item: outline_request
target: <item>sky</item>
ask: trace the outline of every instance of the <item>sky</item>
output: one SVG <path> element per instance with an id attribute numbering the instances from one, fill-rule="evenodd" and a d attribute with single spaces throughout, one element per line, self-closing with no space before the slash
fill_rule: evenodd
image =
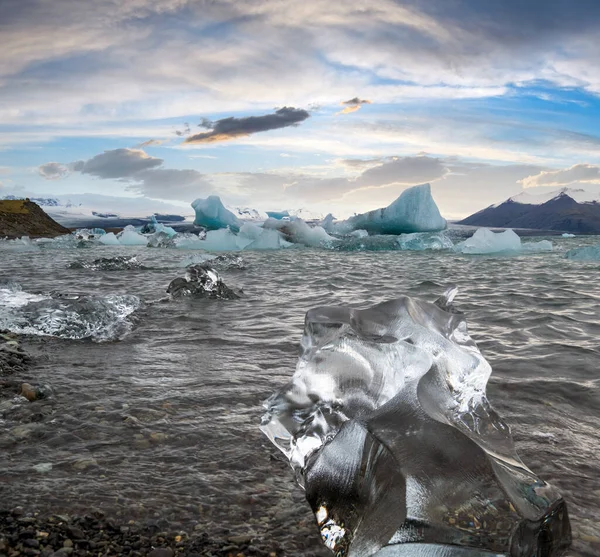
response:
<path id="1" fill-rule="evenodd" d="M 341 217 L 390 204 L 408 186 L 429 182 L 442 215 L 455 220 L 530 188 L 600 188 L 600 4 L 599 0 L 368 0 L 333 3 L 309 0 L 0 0 L 0 195 L 105 197 L 116 212 L 126 196 L 147 204 L 155 200 L 186 208 L 196 198 L 219 194 L 225 204 L 271 210 L 304 208 Z"/>

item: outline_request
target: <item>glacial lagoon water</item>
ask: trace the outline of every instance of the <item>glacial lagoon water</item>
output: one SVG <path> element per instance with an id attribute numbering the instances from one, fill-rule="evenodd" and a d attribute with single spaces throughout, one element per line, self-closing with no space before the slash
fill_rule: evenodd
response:
<path id="1" fill-rule="evenodd" d="M 0 243 L 0 285 L 19 284 L 23 292 L 3 298 L 43 302 L 43 296 L 61 300 L 68 315 L 79 294 L 79 313 L 95 313 L 100 302 L 107 325 L 114 317 L 121 340 L 70 340 L 48 336 L 24 336 L 24 347 L 35 357 L 31 367 L 18 379 L 50 386 L 54 394 L 41 402 L 3 405 L 0 426 L 0 507 L 20 506 L 43 513 L 77 514 L 98 508 L 120 520 L 154 521 L 165 528 L 252 534 L 271 541 L 283 556 L 325 555 L 312 514 L 285 458 L 258 430 L 264 400 L 291 378 L 296 363 L 305 312 L 316 306 L 341 304 L 365 307 L 405 294 L 433 302 L 451 283 L 460 287 L 454 304 L 467 316 L 471 335 L 494 370 L 487 388 L 489 401 L 510 426 L 521 458 L 537 475 L 553 484 L 567 501 L 573 532 L 573 545 L 566 555 L 588 557 L 600 555 L 600 262 L 564 259 L 566 249 L 598 243 L 599 238 L 553 238 L 554 252 L 513 256 L 460 255 L 446 251 L 332 251 L 309 248 L 242 252 L 247 268 L 221 271 L 226 285 L 243 290 L 244 296 L 235 300 L 169 299 L 165 294 L 170 281 L 183 274 L 186 262 L 196 251 L 108 246 L 85 249 L 15 249 Z M 140 264 L 122 271 L 74 268 L 72 263 L 135 253 Z M 0 309 L 0 318 L 31 318 L 5 302 Z M 52 328 L 61 317 L 54 313 L 40 322 Z"/>

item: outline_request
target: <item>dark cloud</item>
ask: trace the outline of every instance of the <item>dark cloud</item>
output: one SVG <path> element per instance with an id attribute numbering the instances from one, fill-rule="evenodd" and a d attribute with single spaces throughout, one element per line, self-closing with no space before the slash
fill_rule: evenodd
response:
<path id="1" fill-rule="evenodd" d="M 239 137 L 243 137 L 256 133 L 298 125 L 311 116 L 307 110 L 290 107 L 284 107 L 277 110 L 273 113 L 261 116 L 253 116 L 240 118 L 232 117 L 221 119 L 213 122 L 209 120 L 203 119 L 200 125 L 211 130 L 210 131 L 191 136 L 186 139 L 184 143 L 207 143 L 230 140 Z"/>
<path id="2" fill-rule="evenodd" d="M 354 106 L 366 104 L 372 104 L 372 101 L 364 99 L 361 99 L 357 97 L 355 97 L 349 100 L 345 101 L 344 101 L 340 104 L 345 105 Z"/>
<path id="3" fill-rule="evenodd" d="M 146 141 L 145 141 L 137 145 L 136 144 L 136 148 L 141 148 L 145 147 L 150 146 L 160 145 L 166 142 L 168 140 L 151 139 Z"/>
<path id="4" fill-rule="evenodd" d="M 64 177 L 69 174 L 69 169 L 66 165 L 56 162 L 49 162 L 42 165 L 38 168 L 38 173 L 44 178 L 48 180 L 56 180 Z"/>
<path id="5" fill-rule="evenodd" d="M 154 169 L 162 165 L 163 159 L 149 156 L 142 149 L 137 149 L 119 148 L 121 149 L 109 150 L 97 155 L 86 161 L 79 161 L 71 165 L 73 170 L 103 179 L 133 179 L 137 173 L 145 170 Z"/>
<path id="6" fill-rule="evenodd" d="M 345 108 L 341 111 L 336 114 L 347 114 L 352 113 L 357 111 L 365 104 L 372 104 L 372 101 L 358 98 L 359 97 L 354 97 L 354 98 L 344 101 L 339 104 L 345 105 Z"/>

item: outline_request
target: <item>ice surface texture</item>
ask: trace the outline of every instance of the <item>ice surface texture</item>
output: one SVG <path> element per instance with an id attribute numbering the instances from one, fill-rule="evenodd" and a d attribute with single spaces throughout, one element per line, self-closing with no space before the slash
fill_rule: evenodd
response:
<path id="1" fill-rule="evenodd" d="M 566 252 L 565 258 L 569 259 L 587 261 L 600 261 L 600 244 L 596 245 L 575 248 Z"/>
<path id="2" fill-rule="evenodd" d="M 242 224 L 241 222 L 232 212 L 225 208 L 219 197 L 213 195 L 203 199 L 199 198 L 192 202 L 192 207 L 195 211 L 196 215 L 194 223 L 199 226 L 202 226 L 208 229 L 218 229 L 230 227 L 233 231 L 238 231 Z"/>
<path id="3" fill-rule="evenodd" d="M 215 270 L 210 267 L 208 263 L 193 265 L 187 268 L 185 276 L 173 280 L 168 286 L 167 293 L 176 298 L 191 296 L 220 299 L 236 299 L 240 297 L 237 293 L 226 285 Z"/>
<path id="4" fill-rule="evenodd" d="M 486 228 L 478 228 L 472 236 L 466 240 L 457 244 L 454 248 L 458 253 L 479 255 L 488 254 L 517 254 L 521 252 L 529 253 L 544 252 L 552 251 L 553 247 L 552 243 L 548 240 L 544 240 L 537 242 L 532 242 L 522 243 L 520 238 L 512 229 L 508 229 L 502 232 L 495 232 Z"/>
<path id="5" fill-rule="evenodd" d="M 341 232 L 357 229 L 364 229 L 371 233 L 382 234 L 395 234 L 440 231 L 447 227 L 447 222 L 440 214 L 439 210 L 431 194 L 430 184 L 424 184 L 406 189 L 392 204 L 387 207 L 354 216 L 334 226 Z"/>
<path id="6" fill-rule="evenodd" d="M 289 459 L 315 513 L 324 543 L 338 555 L 354 557 L 407 555 L 429 557 L 487 556 L 530 557 L 557 557 L 570 542 L 570 528 L 565 504 L 557 492 L 528 469 L 517 456 L 509 428 L 488 403 L 485 390 L 492 369 L 468 334 L 465 318 L 452 308 L 453 289 L 433 304 L 404 296 L 361 311 L 345 307 L 323 307 L 310 310 L 306 316 L 301 355 L 292 381 L 267 401 L 261 429 Z"/>

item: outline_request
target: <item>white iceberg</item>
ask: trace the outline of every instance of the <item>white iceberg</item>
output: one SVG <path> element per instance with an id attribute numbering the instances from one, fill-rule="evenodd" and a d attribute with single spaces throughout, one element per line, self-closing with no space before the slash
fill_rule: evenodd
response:
<path id="1" fill-rule="evenodd" d="M 574 238 L 575 236 L 575 234 L 567 233 L 563 233 L 562 236 L 564 238 Z"/>
<path id="2" fill-rule="evenodd" d="M 511 229 L 496 233 L 486 228 L 478 228 L 471 238 L 457 244 L 454 248 L 458 253 L 479 255 L 488 254 L 508 254 L 531 253 L 548 252 L 553 250 L 552 242 L 544 240 L 537 242 L 532 242 L 522 243 L 520 237 Z"/>
<path id="3" fill-rule="evenodd" d="M 138 232 L 132 225 L 127 225 L 117 236 L 119 243 L 124 246 L 146 246 L 148 243 L 148 238 Z M 101 237 L 101 241 L 102 240 L 106 235 Z"/>
<path id="4" fill-rule="evenodd" d="M 220 197 L 212 195 L 205 199 L 199 198 L 192 202 L 192 206 L 196 214 L 194 224 L 213 230 L 230 228 L 235 231 L 238 231 L 242 225 L 241 221 L 230 211 L 222 203 Z"/>
<path id="5" fill-rule="evenodd" d="M 99 238 L 99 242 L 105 245 L 110 245 L 117 246 L 121 245 L 118 238 L 117 237 L 114 233 L 111 232 L 104 235 Z"/>
<path id="6" fill-rule="evenodd" d="M 432 232 L 444 230 L 447 226 L 446 220 L 442 217 L 436 204 L 431 194 L 431 188 L 429 184 L 424 184 L 406 189 L 390 206 L 354 216 L 333 226 L 335 230 L 342 233 L 358 229 L 366 229 L 369 233 L 382 234 L 395 234 L 422 232 Z"/>
<path id="7" fill-rule="evenodd" d="M 495 233 L 487 228 L 478 228 L 472 237 L 454 246 L 455 251 L 465 254 L 484 254 L 507 253 L 521 252 L 521 239 L 513 230 L 509 229 L 502 232 Z"/>

